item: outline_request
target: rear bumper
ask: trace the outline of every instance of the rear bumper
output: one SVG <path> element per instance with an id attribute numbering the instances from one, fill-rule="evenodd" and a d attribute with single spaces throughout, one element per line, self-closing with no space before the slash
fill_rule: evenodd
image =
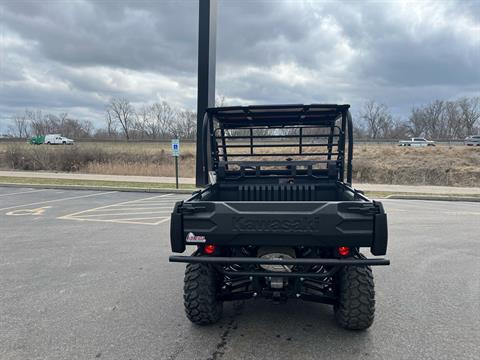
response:
<path id="1" fill-rule="evenodd" d="M 183 256 L 173 255 L 169 257 L 169 262 L 197 263 L 218 264 L 238 264 L 261 265 L 317 265 L 340 266 L 370 266 L 389 265 L 391 260 L 385 258 L 365 259 L 336 259 L 314 258 L 275 259 L 267 259 L 252 257 L 217 257 L 195 256 Z"/>
<path id="2" fill-rule="evenodd" d="M 215 267 L 221 273 L 230 277 L 239 277 L 262 278 L 266 277 L 297 278 L 325 278 L 333 276 L 339 270 L 344 266 L 367 266 L 390 265 L 390 260 L 381 258 L 369 259 L 364 258 L 334 259 L 316 258 L 272 259 L 267 259 L 252 257 L 217 257 L 195 256 L 169 256 L 169 262 L 198 263 L 210 264 Z M 292 271 L 278 272 L 266 271 L 254 266 L 257 265 L 321 265 L 329 267 L 322 272 L 306 272 Z M 223 266 L 231 264 L 243 265 L 243 270 L 235 270 L 227 269 Z"/>

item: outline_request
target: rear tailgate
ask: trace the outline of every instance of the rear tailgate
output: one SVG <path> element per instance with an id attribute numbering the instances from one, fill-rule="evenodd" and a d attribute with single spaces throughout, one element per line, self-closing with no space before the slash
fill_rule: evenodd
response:
<path id="1" fill-rule="evenodd" d="M 184 203 L 177 203 L 172 214 L 171 231 L 172 251 L 183 252 L 186 245 L 202 243 L 231 246 L 259 245 L 266 246 L 333 246 L 370 247 L 373 255 L 385 255 L 387 245 L 387 220 L 382 204 L 374 201 L 306 202 L 239 202 L 235 201 L 229 202 L 192 201 Z"/>

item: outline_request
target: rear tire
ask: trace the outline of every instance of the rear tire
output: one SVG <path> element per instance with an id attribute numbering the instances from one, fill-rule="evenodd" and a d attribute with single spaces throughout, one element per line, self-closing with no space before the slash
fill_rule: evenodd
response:
<path id="1" fill-rule="evenodd" d="M 339 271 L 338 278 L 338 301 L 334 308 L 335 318 L 338 324 L 346 329 L 355 330 L 363 330 L 369 328 L 372 324 L 374 320 L 375 306 L 375 296 L 373 275 L 370 267 L 362 266 L 346 266 Z"/>
<path id="2" fill-rule="evenodd" d="M 218 275 L 213 268 L 205 264 L 187 264 L 186 269 L 184 283 L 184 304 L 187 317 L 193 323 L 200 325 L 206 325 L 213 324 L 219 321 L 222 315 L 223 307 L 223 302 L 217 299 L 218 279 Z"/>

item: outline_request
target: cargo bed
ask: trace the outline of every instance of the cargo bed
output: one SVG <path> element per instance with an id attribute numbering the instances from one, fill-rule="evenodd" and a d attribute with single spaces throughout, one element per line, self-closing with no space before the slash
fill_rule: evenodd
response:
<path id="1" fill-rule="evenodd" d="M 202 243 L 220 246 L 245 246 L 254 244 L 256 246 L 304 246 L 327 247 L 338 246 L 369 247 L 373 255 L 384 255 L 387 247 L 387 228 L 386 215 L 381 203 L 369 200 L 359 192 L 345 184 L 339 182 L 330 184 L 298 184 L 293 185 L 253 184 L 213 184 L 185 201 L 177 204 L 172 215 L 171 231 L 172 249 L 176 252 L 183 252 L 186 246 Z M 199 239 L 195 234 L 203 234 Z"/>

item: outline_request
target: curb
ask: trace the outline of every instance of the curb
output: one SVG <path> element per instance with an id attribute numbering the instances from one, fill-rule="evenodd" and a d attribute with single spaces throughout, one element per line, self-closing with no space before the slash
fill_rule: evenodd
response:
<path id="1" fill-rule="evenodd" d="M 126 187 L 104 186 L 73 185 L 63 185 L 47 184 L 9 183 L 1 183 L 0 181 L 0 186 L 5 187 L 19 187 L 17 188 L 25 187 L 30 188 L 53 189 L 83 190 L 100 191 L 110 191 L 133 192 L 158 193 L 167 193 L 188 194 L 192 194 L 196 189 L 182 189 L 154 188 Z"/>
<path id="2" fill-rule="evenodd" d="M 412 200 L 418 200 L 441 201 L 453 201 L 474 202 L 480 202 L 480 197 L 459 196 L 429 195 L 397 195 L 393 194 L 385 197 L 384 199 L 389 199 Z"/>

